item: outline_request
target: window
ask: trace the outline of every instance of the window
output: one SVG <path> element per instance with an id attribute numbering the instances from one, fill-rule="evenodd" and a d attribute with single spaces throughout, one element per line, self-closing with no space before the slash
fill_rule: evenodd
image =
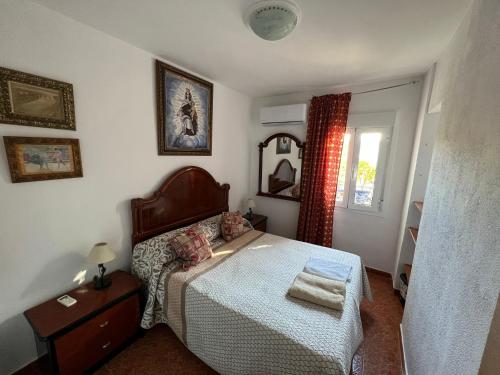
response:
<path id="1" fill-rule="evenodd" d="M 372 128 L 364 127 L 362 128 L 348 128 L 345 133 L 337 188 L 336 205 L 341 207 L 367 211 L 380 211 L 382 208 L 385 170 L 391 134 L 391 127 L 382 127 Z"/>

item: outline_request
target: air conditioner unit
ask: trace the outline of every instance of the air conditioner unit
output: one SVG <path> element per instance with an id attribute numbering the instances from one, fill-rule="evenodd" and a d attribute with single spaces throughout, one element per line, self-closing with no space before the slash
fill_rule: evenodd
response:
<path id="1" fill-rule="evenodd" d="M 266 126 L 287 125 L 300 125 L 306 123 L 307 110 L 305 102 L 304 104 L 299 104 L 279 106 L 266 107 L 260 108 L 260 120 L 261 124 Z"/>

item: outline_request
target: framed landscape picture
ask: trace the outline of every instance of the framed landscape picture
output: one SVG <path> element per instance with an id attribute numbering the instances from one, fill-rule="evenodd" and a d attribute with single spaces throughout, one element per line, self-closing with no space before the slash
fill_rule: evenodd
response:
<path id="1" fill-rule="evenodd" d="M 0 123 L 70 130 L 76 130 L 74 106 L 73 89 L 71 84 L 5 68 L 0 67 Z"/>
<path id="2" fill-rule="evenodd" d="M 156 61 L 158 128 L 158 155 L 211 155 L 212 139 L 212 117 L 213 95 L 213 84 L 159 61 Z"/>
<path id="3" fill-rule="evenodd" d="M 11 177 L 13 183 L 79 177 L 83 177 L 79 143 L 78 139 L 58 138 L 19 137 L 3 136 Z"/>

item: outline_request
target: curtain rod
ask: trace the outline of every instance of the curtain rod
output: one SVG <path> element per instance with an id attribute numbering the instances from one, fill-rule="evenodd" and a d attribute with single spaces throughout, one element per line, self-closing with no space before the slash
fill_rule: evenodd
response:
<path id="1" fill-rule="evenodd" d="M 359 92 L 352 93 L 352 95 L 357 95 L 362 94 L 379 91 L 395 88 L 412 84 L 415 84 L 419 82 L 418 80 L 415 80 L 396 85 L 375 89 Z"/>

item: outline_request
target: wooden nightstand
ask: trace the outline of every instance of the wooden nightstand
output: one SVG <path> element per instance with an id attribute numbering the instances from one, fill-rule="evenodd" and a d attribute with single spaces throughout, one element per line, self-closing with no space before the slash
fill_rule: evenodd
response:
<path id="1" fill-rule="evenodd" d="M 251 223 L 254 228 L 255 229 L 264 232 L 268 231 L 267 230 L 267 216 L 255 214 L 255 212 L 252 216 L 252 219 L 249 219 L 247 215 L 244 215 L 244 219 L 245 217 Z"/>
<path id="2" fill-rule="evenodd" d="M 112 284 L 107 289 L 95 290 L 92 282 L 66 293 L 77 300 L 76 304 L 66 307 L 57 302 L 55 298 L 30 309 L 24 313 L 40 341 L 46 342 L 53 373 L 70 374 L 79 374 L 101 362 L 124 347 L 128 343 L 139 334 L 140 309 L 139 290 L 141 284 L 139 280 L 123 271 L 115 271 L 108 276 L 112 279 Z"/>

